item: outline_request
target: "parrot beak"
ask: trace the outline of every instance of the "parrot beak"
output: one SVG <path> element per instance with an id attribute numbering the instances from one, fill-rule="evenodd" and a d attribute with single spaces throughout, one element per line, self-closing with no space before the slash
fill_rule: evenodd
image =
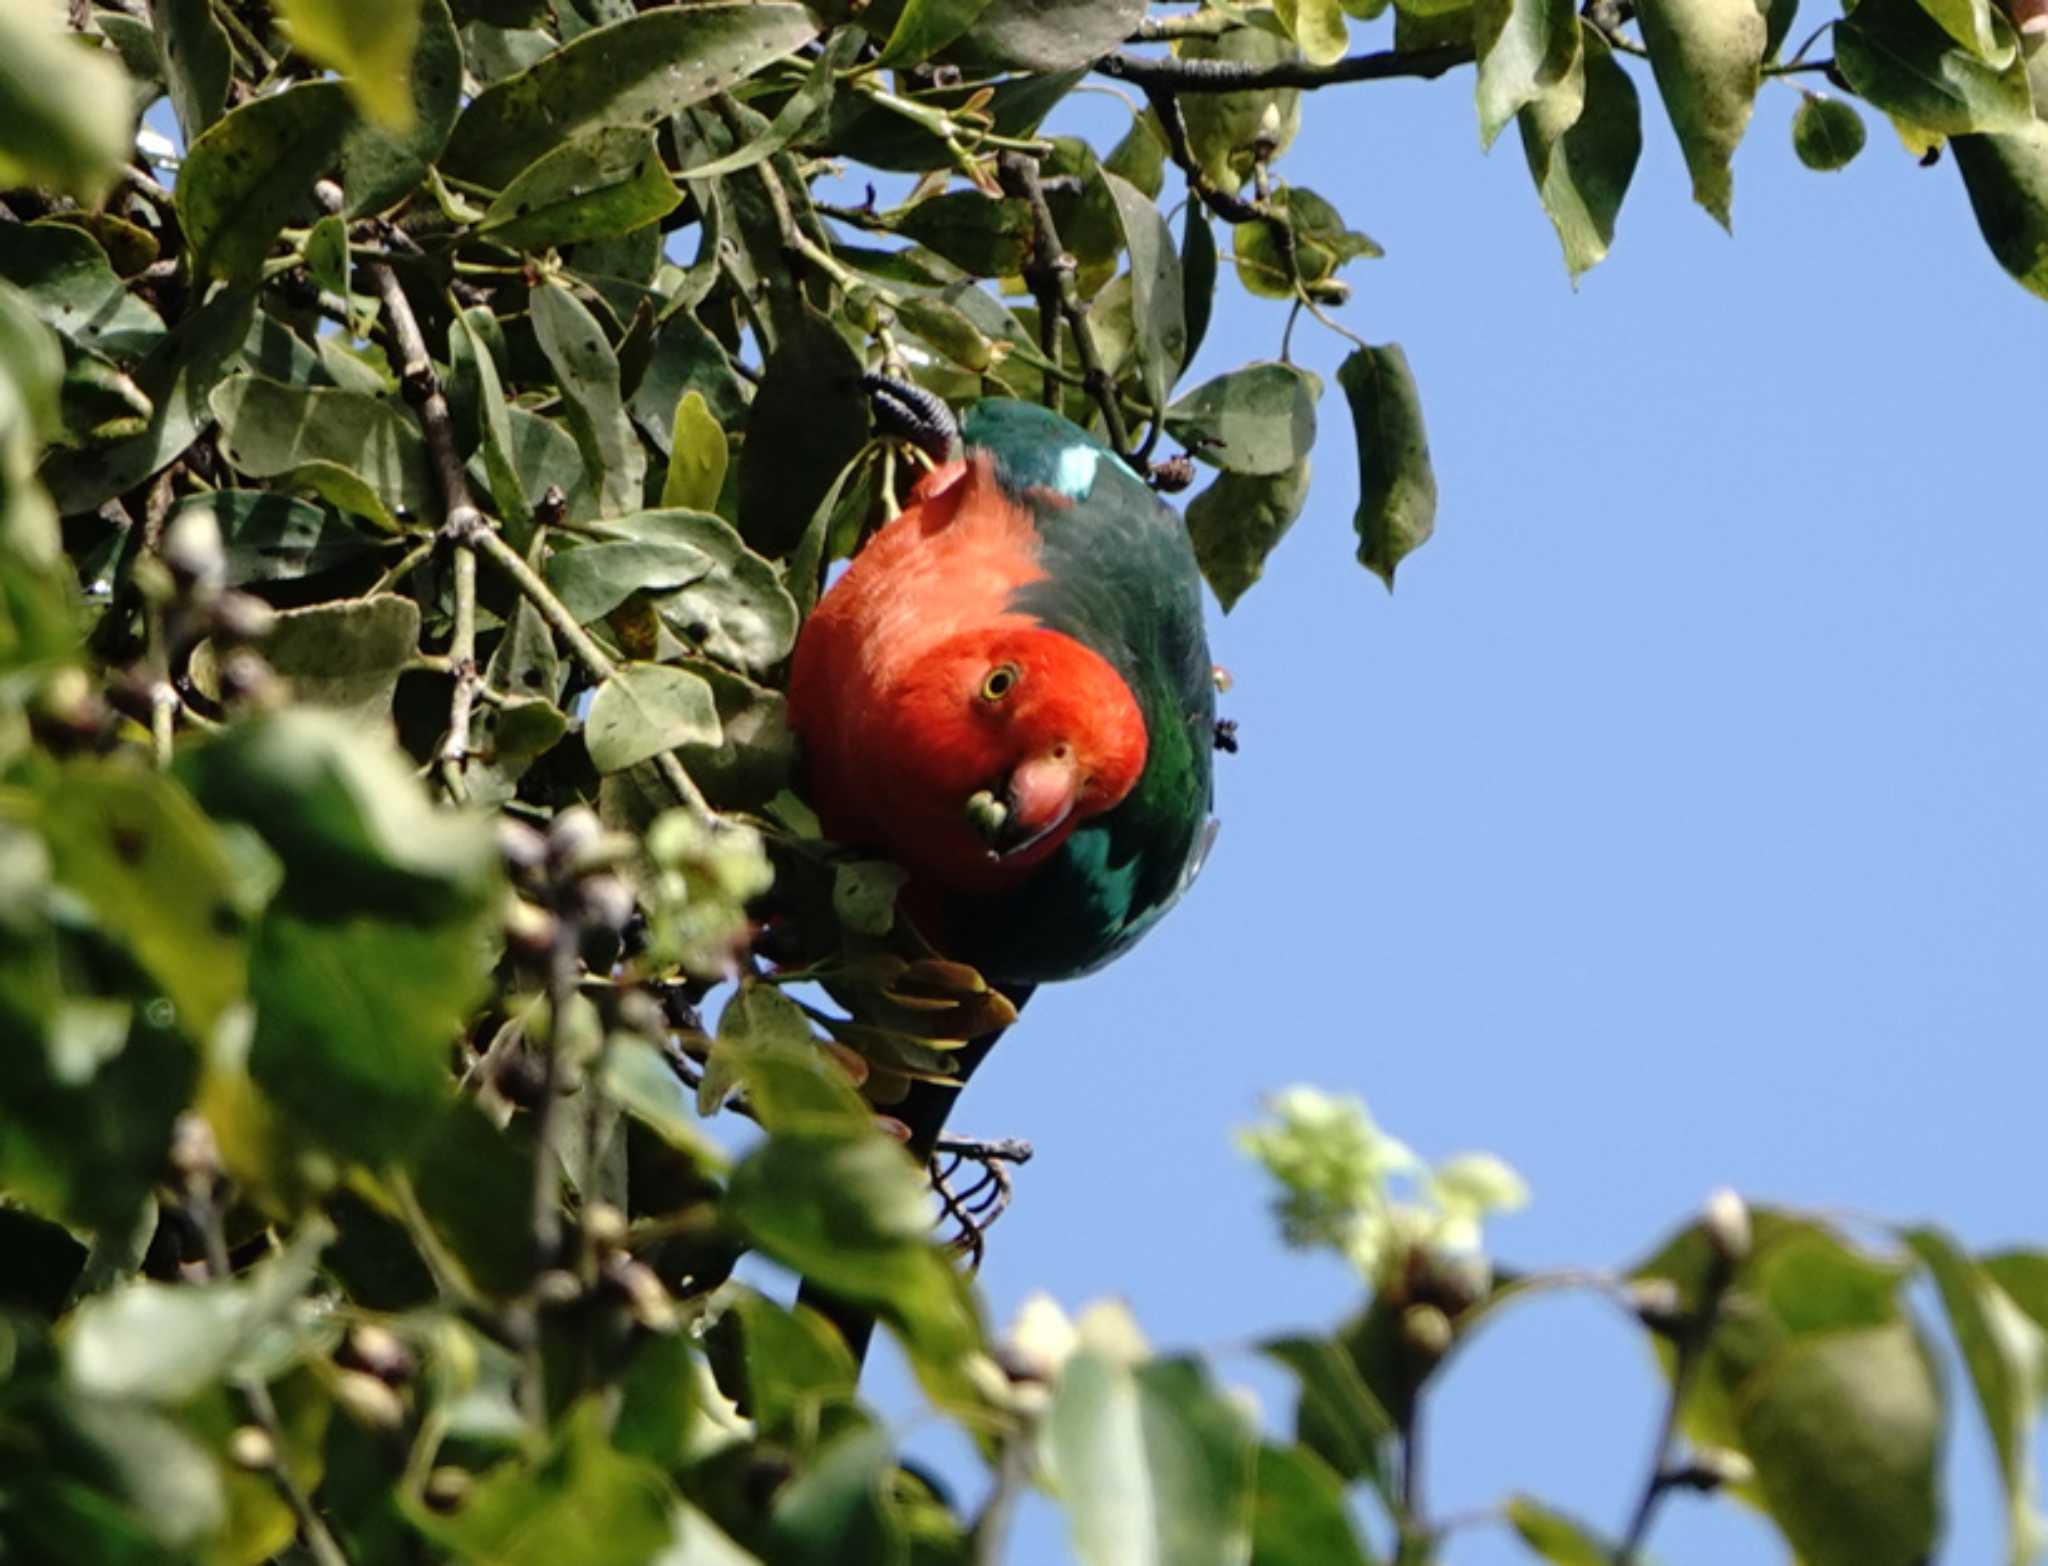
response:
<path id="1" fill-rule="evenodd" d="M 970 823 L 988 844 L 991 859 L 1012 858 L 1038 845 L 1063 825 L 1075 809 L 1079 779 L 1071 751 L 1064 745 L 1018 764 L 998 794 L 993 790 L 981 790 L 971 797 L 966 810 Z"/>

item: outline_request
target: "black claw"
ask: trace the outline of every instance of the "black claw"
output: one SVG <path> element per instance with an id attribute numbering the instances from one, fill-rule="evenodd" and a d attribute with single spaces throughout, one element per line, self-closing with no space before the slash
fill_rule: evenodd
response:
<path id="1" fill-rule="evenodd" d="M 950 407 L 942 398 L 924 388 L 871 373 L 862 376 L 862 386 L 868 391 L 877 426 L 885 433 L 905 439 L 941 464 L 952 460 L 960 453 L 959 425 Z"/>
<path id="2" fill-rule="evenodd" d="M 1229 754 L 1237 754 L 1240 749 L 1237 720 L 1225 719 L 1216 721 L 1214 731 L 1214 745 L 1216 750 Z"/>

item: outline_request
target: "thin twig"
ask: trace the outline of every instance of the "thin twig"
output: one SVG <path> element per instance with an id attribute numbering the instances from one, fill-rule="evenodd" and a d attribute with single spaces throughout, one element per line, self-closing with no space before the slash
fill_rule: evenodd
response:
<path id="1" fill-rule="evenodd" d="M 1649 1471 L 1627 1526 L 1614 1552 L 1614 1566 L 1635 1566 L 1659 1505 L 1678 1479 L 1670 1458 L 1677 1439 L 1685 1401 L 1704 1361 L 1706 1348 L 1718 1321 L 1724 1297 L 1735 1268 L 1727 1259 L 1717 1256 L 1702 1287 L 1700 1300 L 1673 1344 L 1675 1360 L 1668 1393 L 1654 1443 Z"/>
<path id="2" fill-rule="evenodd" d="M 572 650 L 599 682 L 612 677 L 618 670 L 611 659 L 587 633 L 534 569 L 494 531 L 486 528 L 476 533 L 471 542 L 479 553 L 503 571 L 554 630 L 563 636 Z M 711 809 L 673 752 L 663 752 L 654 762 L 677 799 L 703 819 L 711 819 Z"/>
<path id="3" fill-rule="evenodd" d="M 439 771 L 450 797 L 465 803 L 468 796 L 463 774 L 470 752 L 470 726 L 482 677 L 476 661 L 476 566 L 472 538 L 487 526 L 473 499 L 453 426 L 453 416 L 415 313 L 392 266 L 384 260 L 366 262 L 397 349 L 402 387 L 422 424 L 443 505 L 444 535 L 456 544 L 454 626 L 449 654 L 453 671 L 449 726 L 438 752 Z"/>
<path id="4" fill-rule="evenodd" d="M 1030 1479 L 1032 1444 L 1027 1434 L 1013 1431 L 1003 1443 L 995 1484 L 975 1520 L 970 1533 L 972 1566 L 996 1566 L 1006 1557 L 1004 1548 L 1017 1501 Z"/>
<path id="5" fill-rule="evenodd" d="M 1064 252 L 1044 191 L 1036 159 L 1008 150 L 998 157 L 998 178 L 1006 195 L 1025 203 L 1032 221 L 1032 245 L 1023 276 L 1037 302 L 1042 324 L 1049 314 L 1065 320 L 1083 367 L 1085 388 L 1102 412 L 1110 443 L 1119 456 L 1128 457 L 1131 449 L 1113 381 L 1104 368 L 1076 287 L 1074 260 Z"/>
<path id="6" fill-rule="evenodd" d="M 1107 54 L 1093 62 L 1094 71 L 1143 87 L 1160 86 L 1179 92 L 1216 93 L 1289 88 L 1308 90 L 1354 82 L 1400 78 L 1433 78 L 1475 59 L 1472 47 L 1461 43 L 1408 51 L 1392 50 L 1343 58 L 1324 66 L 1302 61 L 1282 61 L 1264 65 L 1222 60 L 1142 57 L 1118 51 Z"/>

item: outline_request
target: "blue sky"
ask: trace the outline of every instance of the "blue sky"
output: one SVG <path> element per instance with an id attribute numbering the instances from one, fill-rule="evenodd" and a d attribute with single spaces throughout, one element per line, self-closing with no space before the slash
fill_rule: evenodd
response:
<path id="1" fill-rule="evenodd" d="M 1280 172 L 1329 196 L 1389 254 L 1355 267 L 1343 321 L 1370 340 L 1404 343 L 1422 387 L 1442 495 L 1437 538 L 1403 567 L 1395 596 L 1350 562 L 1355 475 L 1347 417 L 1332 387 L 1309 508 L 1237 611 L 1211 620 L 1245 750 L 1220 762 L 1221 841 L 1189 901 L 1113 970 L 1041 994 L 965 1096 L 956 1126 L 1036 1142 L 981 1278 L 999 1320 L 1041 1287 L 1068 1305 L 1119 1294 L 1158 1344 L 1211 1349 L 1284 1420 L 1285 1388 L 1235 1352 L 1277 1329 L 1333 1325 L 1357 1300 L 1342 1268 L 1279 1247 L 1261 1178 L 1230 1145 L 1266 1092 L 1297 1080 L 1364 1095 L 1384 1124 L 1430 1157 L 1480 1147 L 1508 1157 L 1533 1185 L 1534 1205 L 1496 1227 L 1498 1253 L 1518 1265 L 1620 1265 L 1644 1254 L 1721 1182 L 1765 1200 L 1944 1222 L 1972 1246 L 2048 1241 L 2040 1146 L 2048 1079 L 2048 836 L 2038 828 L 2048 783 L 2044 390 L 2048 308 L 2011 283 L 1983 250 L 1952 163 L 1918 169 L 1882 121 L 1847 172 L 1810 174 L 1790 154 L 1791 88 L 1768 86 L 1737 166 L 1734 239 L 1691 204 L 1671 133 L 1644 75 L 1646 148 L 1611 257 L 1573 293 L 1512 133 L 1481 157 L 1466 74 L 1323 94 Z M 1612 1530 L 1640 1481 L 1661 1388 L 1634 1330 L 1593 1301 L 1534 1303 L 1478 1340 L 1440 1388 L 1429 1455 L 1431 1506 L 1454 1513 L 1525 1487 Z M 1783 1560 L 1772 1534 L 1737 1506 L 1674 1499 L 1653 1542 L 1666 1564 Z M 1948 1561 L 1996 1559 L 2001 1510 L 1978 1417 L 1959 1384 Z M 1283 310 L 1227 290 L 1191 383 L 1278 348 Z M 1011 1553 L 1020 1564 L 1068 1559 L 1056 1513 L 1028 1509 Z M 1454 1566 L 1528 1559 L 1496 1530 L 1452 1543 Z M 1345 344 L 1305 322 L 1296 357 L 1330 376 Z M 875 1386 L 886 1407 L 910 1406 L 899 1371 L 885 1362 Z"/>

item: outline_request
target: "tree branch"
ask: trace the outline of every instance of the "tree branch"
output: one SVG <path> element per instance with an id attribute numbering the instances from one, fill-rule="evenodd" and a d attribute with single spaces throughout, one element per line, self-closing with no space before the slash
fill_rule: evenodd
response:
<path id="1" fill-rule="evenodd" d="M 1037 160 L 1021 152 L 1005 151 L 998 158 L 998 179 L 1006 195 L 1025 203 L 1032 221 L 1032 245 L 1023 276 L 1039 307 L 1042 337 L 1047 319 L 1065 319 L 1083 367 L 1085 388 L 1102 412 L 1110 443 L 1119 456 L 1128 458 L 1131 450 L 1114 385 L 1104 368 L 1075 283 L 1075 262 L 1064 251 L 1044 192 Z M 1048 346 L 1048 357 L 1056 358 L 1056 340 Z"/>
<path id="2" fill-rule="evenodd" d="M 470 729 L 482 678 L 476 659 L 476 563 L 471 539 L 487 525 L 469 490 L 466 468 L 455 436 L 452 413 L 412 305 L 389 262 L 379 259 L 365 262 L 382 304 L 386 325 L 398 350 L 401 387 L 422 425 L 443 507 L 443 535 L 456 545 L 454 625 L 449 655 L 453 677 L 448 728 L 438 750 L 439 771 L 446 791 L 458 802 L 467 802 L 468 794 L 463 774 L 470 752 Z M 331 213 L 341 210 L 343 192 L 329 180 L 315 187 L 321 205 Z"/>
<path id="3" fill-rule="evenodd" d="M 1308 90 L 1354 82 L 1398 78 L 1434 78 L 1459 65 L 1471 63 L 1475 57 L 1470 45 L 1455 44 L 1410 51 L 1393 50 L 1348 57 L 1323 66 L 1301 61 L 1286 61 L 1263 65 L 1207 59 L 1147 58 L 1115 50 L 1093 62 L 1093 71 L 1143 87 L 1158 86 L 1181 92 L 1217 93 L 1289 88 Z"/>
<path id="4" fill-rule="evenodd" d="M 1655 1440 L 1649 1472 L 1613 1558 L 1614 1566 L 1635 1566 L 1661 1500 L 1672 1488 L 1696 1482 L 1694 1471 L 1672 1466 L 1671 1455 L 1678 1438 L 1684 1404 L 1703 1363 L 1729 1287 L 1749 1248 L 1750 1225 L 1747 1210 L 1733 1192 L 1722 1191 L 1709 1198 L 1701 1220 L 1713 1253 L 1695 1305 L 1671 1333 L 1675 1358 L 1668 1394 Z"/>

